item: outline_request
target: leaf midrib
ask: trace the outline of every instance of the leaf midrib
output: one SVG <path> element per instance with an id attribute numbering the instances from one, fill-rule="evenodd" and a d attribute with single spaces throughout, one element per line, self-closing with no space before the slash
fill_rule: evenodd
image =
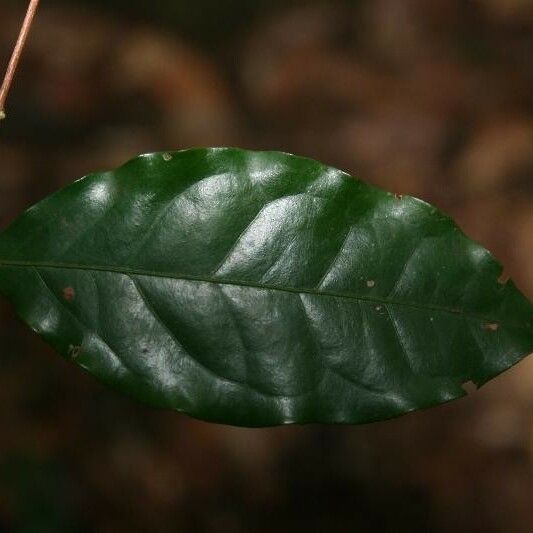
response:
<path id="1" fill-rule="evenodd" d="M 393 305 L 428 311 L 442 312 L 474 319 L 484 322 L 496 323 L 510 327 L 522 328 L 524 326 L 484 316 L 461 309 L 432 304 L 394 300 L 389 298 L 354 294 L 311 288 L 301 288 L 255 283 L 251 281 L 237 280 L 226 278 L 212 278 L 187 274 L 150 271 L 141 269 L 134 269 L 117 266 L 87 265 L 71 263 L 0 260 L 0 267 L 37 268 L 62 269 L 114 273 L 126 275 L 133 275 L 209 283 L 219 285 L 227 285 L 254 288 L 260 290 L 268 290 L 296 294 L 305 294 L 361 301 L 385 305 Z"/>

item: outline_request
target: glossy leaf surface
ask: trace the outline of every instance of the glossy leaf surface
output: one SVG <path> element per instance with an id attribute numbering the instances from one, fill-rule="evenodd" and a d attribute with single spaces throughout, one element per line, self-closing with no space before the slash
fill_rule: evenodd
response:
<path id="1" fill-rule="evenodd" d="M 358 423 L 387 418 L 463 396 L 464 382 L 484 383 L 533 351 L 533 306 L 511 283 L 498 283 L 502 268 L 484 248 L 468 239 L 449 218 L 421 200 L 386 193 L 332 168 L 307 159 L 276 152 L 251 152 L 234 149 L 196 149 L 172 153 L 144 155 L 111 172 L 91 175 L 54 194 L 24 213 L 0 237 L 0 289 L 15 305 L 21 318 L 61 352 L 103 381 L 150 404 L 178 410 L 206 420 L 250 426 L 316 422 Z"/>

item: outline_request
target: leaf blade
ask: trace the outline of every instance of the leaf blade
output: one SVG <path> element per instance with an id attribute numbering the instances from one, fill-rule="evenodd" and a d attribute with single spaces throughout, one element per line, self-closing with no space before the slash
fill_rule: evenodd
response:
<path id="1" fill-rule="evenodd" d="M 502 268 L 486 250 L 466 238 L 452 221 L 424 202 L 408 197 L 397 198 L 321 164 L 286 154 L 249 152 L 231 149 L 201 149 L 173 153 L 170 160 L 162 154 L 145 155 L 110 173 L 91 175 L 56 193 L 21 216 L 0 238 L 0 290 L 13 300 L 21 316 L 64 355 L 76 353 L 75 361 L 104 381 L 151 404 L 177 409 L 208 420 L 251 426 L 298 422 L 362 422 L 389 417 L 465 395 L 460 385 L 468 380 L 481 384 L 533 351 L 532 306 L 511 284 L 497 284 Z"/>

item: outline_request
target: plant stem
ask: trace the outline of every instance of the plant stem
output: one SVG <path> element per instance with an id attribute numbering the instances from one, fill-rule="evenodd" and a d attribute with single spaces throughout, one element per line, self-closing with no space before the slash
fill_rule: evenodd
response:
<path id="1" fill-rule="evenodd" d="M 0 121 L 5 117 L 5 103 L 15 75 L 19 61 L 23 51 L 31 26 L 39 4 L 39 0 L 30 0 L 26 15 L 18 38 L 9 63 L 7 69 L 0 91 Z"/>

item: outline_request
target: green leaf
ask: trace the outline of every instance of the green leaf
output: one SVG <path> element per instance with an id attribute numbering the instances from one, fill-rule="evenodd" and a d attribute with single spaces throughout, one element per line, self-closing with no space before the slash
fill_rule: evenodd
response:
<path id="1" fill-rule="evenodd" d="M 0 289 L 15 305 L 20 316 L 59 351 L 103 381 L 150 404 L 175 409 L 206 420 L 250 426 L 316 422 L 359 423 L 388 418 L 463 396 L 465 381 L 481 385 L 533 351 L 533 306 L 511 283 L 498 283 L 502 268 L 489 252 L 466 237 L 450 218 L 418 199 L 386 193 L 316 161 L 276 152 L 252 152 L 233 149 L 196 149 L 140 156 L 113 172 L 90 175 L 58 192 L 25 212 L 0 237 Z"/>

